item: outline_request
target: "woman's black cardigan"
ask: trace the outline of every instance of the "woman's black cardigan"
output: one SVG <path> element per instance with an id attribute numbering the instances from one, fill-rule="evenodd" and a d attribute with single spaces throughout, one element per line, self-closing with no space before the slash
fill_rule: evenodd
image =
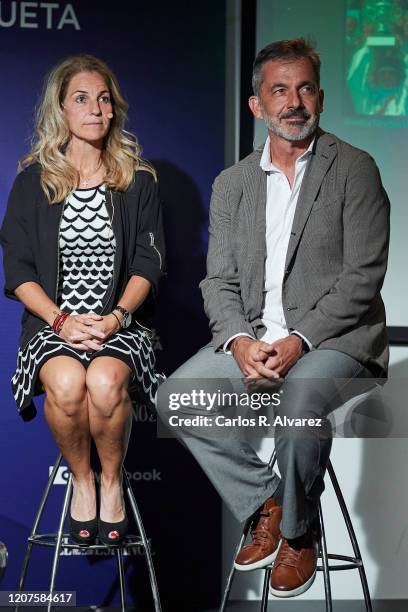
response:
<path id="1" fill-rule="evenodd" d="M 59 259 L 59 229 L 63 206 L 59 204 L 49 204 L 40 184 L 40 164 L 32 164 L 17 176 L 11 191 L 0 235 L 5 273 L 5 295 L 12 299 L 17 299 L 13 291 L 24 282 L 33 281 L 38 283 L 54 302 L 57 298 Z M 109 298 L 105 303 L 101 314 L 109 313 L 118 302 L 130 277 L 134 275 L 143 277 L 151 283 L 151 292 L 135 316 L 139 322 L 148 327 L 151 323 L 153 300 L 157 293 L 159 281 L 164 272 L 164 237 L 161 206 L 157 183 L 151 173 L 141 170 L 135 173 L 133 182 L 126 192 L 106 191 L 106 203 L 116 241 L 113 279 L 107 291 Z M 37 332 L 47 324 L 25 308 L 23 315 L 20 347 L 24 348 Z"/>

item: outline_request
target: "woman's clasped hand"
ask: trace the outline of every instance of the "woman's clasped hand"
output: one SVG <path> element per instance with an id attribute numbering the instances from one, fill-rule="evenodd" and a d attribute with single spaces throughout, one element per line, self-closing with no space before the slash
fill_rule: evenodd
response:
<path id="1" fill-rule="evenodd" d="M 79 315 L 72 315 L 68 316 L 63 325 L 59 334 L 70 346 L 79 350 L 92 351 L 100 351 L 103 347 L 104 342 L 120 329 L 120 324 L 113 314 L 104 316 L 93 313 Z"/>

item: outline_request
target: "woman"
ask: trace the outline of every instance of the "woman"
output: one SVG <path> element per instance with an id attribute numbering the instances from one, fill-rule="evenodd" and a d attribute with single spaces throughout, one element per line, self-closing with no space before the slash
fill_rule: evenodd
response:
<path id="1" fill-rule="evenodd" d="M 140 157 L 140 149 L 132 134 L 124 130 L 127 107 L 112 71 L 99 59 L 86 55 L 76 55 L 67 59 L 54 68 L 46 83 L 36 122 L 36 139 L 30 154 L 25 157 L 11 192 L 0 236 L 3 248 L 7 296 L 21 301 L 25 306 L 16 372 L 12 380 L 13 392 L 23 418 L 27 420 L 33 416 L 32 396 L 46 390 L 45 416 L 55 440 L 69 465 L 73 476 L 73 492 L 70 511 L 70 528 L 73 539 L 82 544 L 90 544 L 97 536 L 105 543 L 118 545 L 126 534 L 127 525 L 120 477 L 131 428 L 132 414 L 128 388 L 132 384 L 152 401 L 160 376 L 154 370 L 155 360 L 148 328 L 152 305 L 163 270 L 163 231 L 155 171 Z M 101 464 L 100 509 L 98 521 L 94 476 L 90 464 L 90 438 L 95 442 Z"/>

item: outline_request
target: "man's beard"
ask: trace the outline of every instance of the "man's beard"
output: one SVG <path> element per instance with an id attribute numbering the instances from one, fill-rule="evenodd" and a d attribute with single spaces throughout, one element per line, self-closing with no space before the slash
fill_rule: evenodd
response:
<path id="1" fill-rule="evenodd" d="M 319 120 L 319 114 L 312 114 L 305 110 L 294 110 L 274 117 L 269 115 L 262 109 L 262 116 L 269 131 L 278 136 L 290 141 L 301 141 L 314 134 L 317 128 Z M 293 117 L 298 117 L 306 120 L 307 121 L 297 126 L 298 131 L 294 133 L 293 128 L 289 131 L 285 126 L 281 124 L 281 120 L 290 118 Z"/>

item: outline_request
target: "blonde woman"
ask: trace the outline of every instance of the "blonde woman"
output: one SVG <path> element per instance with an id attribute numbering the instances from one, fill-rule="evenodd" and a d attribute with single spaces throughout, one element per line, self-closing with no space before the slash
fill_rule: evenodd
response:
<path id="1" fill-rule="evenodd" d="M 163 272 L 163 233 L 157 184 L 154 169 L 142 159 L 136 139 L 124 129 L 127 107 L 112 71 L 99 59 L 85 54 L 67 58 L 53 69 L 46 82 L 36 121 L 36 134 L 31 152 L 24 158 L 10 195 L 0 237 L 4 252 L 5 294 L 25 305 L 17 368 L 12 380 L 13 392 L 21 414 L 26 421 L 36 414 L 31 397 L 45 390 L 45 416 L 52 433 L 72 472 L 73 490 L 70 512 L 70 530 L 74 541 L 87 545 L 98 536 L 106 544 L 119 544 L 126 534 L 127 526 L 120 475 L 131 429 L 131 405 L 128 390 L 132 384 L 152 401 L 159 381 L 148 328 L 158 284 Z M 100 509 L 98 518 L 94 476 L 90 464 L 90 438 L 95 442 L 101 464 Z"/>

